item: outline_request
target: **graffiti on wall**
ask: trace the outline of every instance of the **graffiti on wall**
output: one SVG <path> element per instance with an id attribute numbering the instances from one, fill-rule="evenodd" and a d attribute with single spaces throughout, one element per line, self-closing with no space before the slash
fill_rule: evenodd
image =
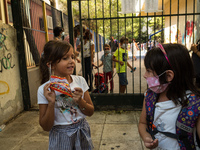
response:
<path id="1" fill-rule="evenodd" d="M 5 42 L 7 38 L 6 37 L 7 32 L 5 28 L 1 28 L 0 31 L 0 54 L 1 52 L 0 59 L 0 73 L 4 72 L 3 71 L 3 70 L 7 70 L 13 68 L 14 68 L 15 64 L 13 64 L 12 58 L 12 54 L 10 52 L 9 53 L 7 48 Z"/>
<path id="2" fill-rule="evenodd" d="M 0 37 L 0 50 L 3 51 L 8 50 L 5 44 L 6 36 L 4 33 L 4 32 L 6 29 L 5 28 L 1 28 Z"/>
<path id="3" fill-rule="evenodd" d="M 7 47 L 5 43 L 7 39 L 7 32 L 5 28 L 1 28 L 0 31 L 0 73 L 3 73 L 4 69 L 5 70 L 11 69 L 15 67 L 15 64 L 13 62 L 13 58 L 12 54 Z M 10 89 L 8 83 L 4 81 L 1 81 L 0 79 L 0 95 L 3 95 L 9 93 Z"/>
<path id="4" fill-rule="evenodd" d="M 2 87 L 1 90 L 3 91 L 0 91 L 0 95 L 3 95 L 9 93 L 10 90 L 9 87 L 8 83 L 4 81 L 0 81 L 0 87 Z"/>
<path id="5" fill-rule="evenodd" d="M 12 64 L 12 55 L 13 54 L 9 53 L 7 55 L 2 58 L 0 58 L 0 73 L 2 73 L 4 68 L 5 69 L 7 70 L 8 69 L 14 68 L 15 64 Z"/>

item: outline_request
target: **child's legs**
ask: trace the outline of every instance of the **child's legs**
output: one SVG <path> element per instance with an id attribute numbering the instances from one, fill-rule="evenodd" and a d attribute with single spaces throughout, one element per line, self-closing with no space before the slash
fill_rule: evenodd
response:
<path id="1" fill-rule="evenodd" d="M 120 93 L 124 93 L 126 89 L 126 85 L 128 85 L 128 82 L 126 77 L 126 73 L 125 72 L 123 73 L 118 73 L 120 84 Z"/>
<path id="2" fill-rule="evenodd" d="M 90 90 L 92 90 L 93 86 L 93 78 L 92 69 L 90 69 L 89 73 L 90 85 Z"/>
<path id="3" fill-rule="evenodd" d="M 111 79 L 110 84 L 110 91 L 112 91 L 114 87 L 113 80 L 113 78 L 111 81 L 112 76 L 112 72 L 107 72 L 107 74 L 109 78 L 110 81 Z"/>
<path id="4" fill-rule="evenodd" d="M 109 75 L 107 74 L 109 73 L 104 72 L 104 83 L 107 84 Z M 107 89 L 108 91 L 108 88 Z"/>
<path id="5" fill-rule="evenodd" d="M 85 58 L 85 77 L 87 84 L 89 84 L 90 88 L 90 91 L 92 89 L 93 77 L 92 73 L 91 64 L 90 57 L 86 57 L 88 58 Z M 90 81 L 90 85 L 89 83 L 88 80 L 88 76 L 89 76 Z"/>
<path id="6" fill-rule="evenodd" d="M 120 85 L 120 93 L 125 93 L 126 87 L 126 85 Z"/>
<path id="7" fill-rule="evenodd" d="M 86 57 L 85 59 L 84 57 L 84 61 L 85 67 L 84 65 L 85 69 L 85 73 L 84 73 L 85 75 L 85 79 L 88 85 L 88 72 L 89 72 L 88 68 L 89 64 Z"/>

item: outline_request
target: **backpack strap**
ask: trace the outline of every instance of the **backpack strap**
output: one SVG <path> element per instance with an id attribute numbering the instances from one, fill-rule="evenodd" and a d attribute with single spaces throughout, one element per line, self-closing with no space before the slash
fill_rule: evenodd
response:
<path id="1" fill-rule="evenodd" d="M 157 128 L 153 125 L 151 126 L 153 127 L 151 131 L 151 129 L 148 130 L 147 128 L 146 130 L 151 136 L 154 141 L 155 137 L 155 134 L 160 133 L 161 133 L 166 136 L 174 139 L 179 140 L 179 139 L 182 140 L 187 150 L 192 150 L 192 147 L 188 139 L 188 136 L 186 131 L 182 130 L 181 135 L 179 135 L 169 132 L 164 132 L 157 130 Z"/>
<path id="2" fill-rule="evenodd" d="M 156 97 L 157 95 L 148 89 L 146 92 L 145 98 L 146 108 L 146 115 L 147 127 L 146 131 L 150 134 L 153 140 L 155 139 L 154 135 L 156 135 L 152 132 L 154 127 L 153 124 L 154 117 L 155 105 Z M 148 101 L 149 105 L 147 107 L 147 103 Z"/>
<path id="3" fill-rule="evenodd" d="M 175 133 L 179 134 L 179 143 L 180 145 L 181 140 L 184 145 L 185 148 L 191 150 L 189 149 L 194 149 L 193 146 L 194 145 L 191 141 L 189 137 L 189 136 L 193 136 L 194 129 L 191 125 L 191 122 L 189 125 L 187 122 L 186 117 L 190 118 L 191 121 L 195 123 L 195 119 L 196 119 L 200 112 L 198 108 L 199 107 L 200 99 L 195 95 L 191 93 L 187 93 L 189 94 L 188 99 L 188 105 L 183 108 L 182 109 L 178 117 L 176 124 L 177 129 L 176 130 L 177 132 Z M 191 108 L 192 113 L 187 115 L 182 115 L 185 114 L 185 111 L 190 111 Z M 185 118 L 186 121 L 182 121 L 181 117 L 182 118 Z M 177 130 L 178 128 L 179 130 L 179 131 Z M 197 111 L 194 111 L 195 110 Z"/>
<path id="4" fill-rule="evenodd" d="M 188 137 L 187 132 L 181 129 L 180 128 L 181 132 L 181 135 L 179 135 L 179 140 L 180 138 L 181 142 L 182 140 L 185 146 L 186 150 L 192 150 L 193 149 L 191 145 L 189 139 L 188 141 Z"/>
<path id="5" fill-rule="evenodd" d="M 152 123 L 150 119 L 150 115 L 147 115 L 146 119 L 147 121 L 147 126 L 148 128 L 146 130 L 151 136 L 153 140 L 155 140 L 155 136 L 153 135 L 157 134 L 153 132 L 153 127 Z"/>
<path id="6" fill-rule="evenodd" d="M 200 147 L 200 140 L 196 129 L 196 141 L 199 147 Z"/>
<path id="7" fill-rule="evenodd" d="M 193 133 L 193 128 L 190 127 L 185 125 L 182 123 L 178 121 L 177 120 L 176 125 L 177 127 L 184 131 L 189 133 Z"/>
<path id="8" fill-rule="evenodd" d="M 188 134 L 186 133 L 193 133 L 193 128 L 191 128 L 187 126 L 182 123 L 181 124 L 178 120 L 176 123 L 176 126 L 181 130 L 181 134 L 179 135 L 179 139 L 182 140 L 187 150 L 188 148 L 188 150 L 192 149 L 191 145 L 188 139 Z"/>
<path id="9" fill-rule="evenodd" d="M 179 139 L 179 135 L 169 132 L 163 132 L 158 130 L 155 125 L 153 125 L 151 126 L 153 127 L 151 131 L 150 129 L 148 130 L 149 129 L 145 130 L 151 135 L 153 140 L 155 139 L 155 136 L 154 135 L 158 133 L 161 133 L 168 137 L 178 140 Z"/>

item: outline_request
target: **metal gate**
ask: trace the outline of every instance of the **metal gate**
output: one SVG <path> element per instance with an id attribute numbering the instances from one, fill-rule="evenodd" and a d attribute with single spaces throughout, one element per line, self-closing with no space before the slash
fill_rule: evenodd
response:
<path id="1" fill-rule="evenodd" d="M 200 38 L 199 27 L 199 4 L 199 0 L 150 0 L 147 7 L 147 1 L 143 0 L 131 0 L 139 6 L 133 5 L 138 11 L 135 13 L 123 14 L 122 11 L 127 11 L 121 9 L 122 4 L 126 2 L 127 9 L 131 3 L 129 0 L 101 0 L 74 1 L 68 0 L 69 29 L 70 39 L 70 43 L 74 44 L 73 38 L 72 5 L 79 7 L 79 20 L 80 26 L 85 25 L 97 37 L 91 39 L 95 44 L 97 50 L 96 54 L 95 63 L 98 67 L 101 61 L 99 60 L 103 52 L 100 50 L 98 33 L 103 36 L 103 45 L 109 42 L 109 37 L 114 37 L 119 42 L 122 36 L 129 38 L 129 44 L 133 43 L 133 39 L 135 39 L 137 44 L 135 49 L 127 49 L 129 55 L 130 53 L 128 62 L 134 67 L 136 67 L 136 71 L 132 73 L 127 67 L 126 72 L 126 76 L 129 82 L 124 93 L 119 93 L 119 80 L 117 75 L 113 77 L 114 83 L 114 93 L 91 93 L 92 100 L 96 106 L 113 106 L 113 108 L 121 108 L 122 106 L 126 106 L 126 108 L 141 108 L 144 96 L 143 95 L 147 88 L 147 84 L 143 76 L 145 69 L 143 62 L 143 59 L 148 49 L 150 49 L 160 43 L 180 43 L 185 45 L 189 49 L 192 43 L 194 43 Z M 82 28 L 80 28 L 81 34 L 81 51 L 83 54 L 83 35 Z M 158 6 L 153 12 L 148 8 L 155 8 L 156 2 Z M 82 68 L 85 69 L 83 58 L 82 56 Z M 135 62 L 133 58 L 134 54 L 138 58 Z M 98 68 L 95 72 L 102 72 L 102 69 Z M 113 74 L 115 74 L 118 68 L 114 68 Z M 117 50 L 119 50 L 119 46 Z"/>

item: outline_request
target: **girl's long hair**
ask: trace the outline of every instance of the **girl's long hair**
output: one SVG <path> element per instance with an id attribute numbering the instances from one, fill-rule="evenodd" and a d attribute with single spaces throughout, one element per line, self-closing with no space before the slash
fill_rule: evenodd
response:
<path id="1" fill-rule="evenodd" d="M 144 62 L 146 69 L 151 69 L 151 70 L 156 72 L 157 76 L 158 75 L 168 70 L 172 70 L 174 73 L 174 77 L 168 87 L 167 96 L 170 99 L 176 104 L 180 102 L 183 106 L 187 104 L 188 100 L 186 98 L 186 91 L 188 90 L 192 91 L 196 95 L 200 96 L 200 92 L 199 92 L 194 84 L 194 78 L 195 76 L 194 71 L 193 64 L 188 51 L 186 47 L 180 44 L 163 44 L 163 46 L 167 54 L 170 64 L 168 62 L 164 55 L 160 49 L 160 48 L 156 47 L 147 52 L 146 56 L 145 57 Z M 159 80 L 161 84 L 166 83 L 167 83 L 166 78 L 166 74 L 165 74 L 161 76 L 160 75 Z"/>
<path id="2" fill-rule="evenodd" d="M 52 41 L 47 42 L 44 47 L 44 50 L 41 57 L 40 62 L 40 68 L 41 80 L 41 84 L 42 84 L 48 81 L 50 77 L 49 70 L 49 69 L 47 65 L 48 63 L 52 65 L 53 65 L 59 62 L 62 58 L 62 57 L 66 55 L 72 46 L 68 42 L 56 40 L 52 40 Z"/>

